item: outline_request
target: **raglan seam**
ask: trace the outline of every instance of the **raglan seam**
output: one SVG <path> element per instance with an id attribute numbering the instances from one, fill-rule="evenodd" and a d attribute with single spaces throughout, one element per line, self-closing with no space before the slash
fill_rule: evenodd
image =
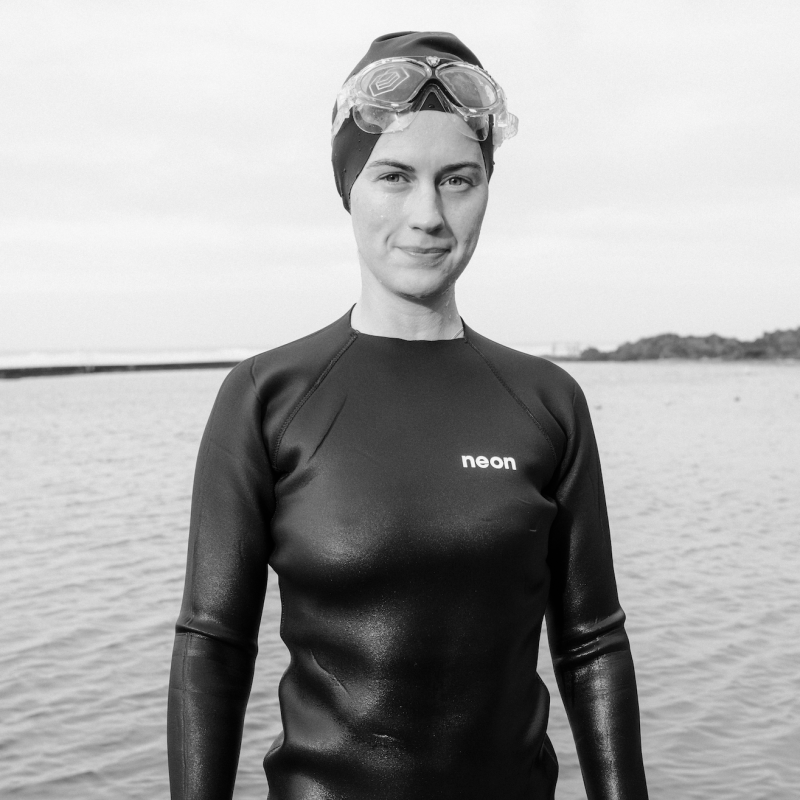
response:
<path id="1" fill-rule="evenodd" d="M 196 555 L 200 532 L 201 532 L 206 506 L 205 492 L 203 490 L 201 504 L 198 511 L 197 522 L 197 530 L 192 543 L 191 562 L 193 571 L 196 561 Z M 202 452 L 202 469 L 198 482 L 202 491 L 207 469 L 208 453 L 213 437 L 212 430 L 208 430 L 207 435 Z M 195 615 L 194 592 L 190 590 L 189 597 L 189 609 L 190 613 L 186 625 L 190 624 L 194 619 Z M 215 423 L 211 422 L 212 428 Z"/>
<path id="2" fill-rule="evenodd" d="M 568 439 L 574 438 L 577 430 L 577 414 L 575 404 L 577 393 L 577 388 L 578 384 L 574 383 L 573 385 L 571 401 L 572 415 L 572 423 L 570 431 L 568 433 Z"/>
<path id="3" fill-rule="evenodd" d="M 538 419 L 530 409 L 512 389 L 503 378 L 494 365 L 480 349 L 472 342 L 468 340 L 467 343 L 481 358 L 491 371 L 495 377 L 507 392 L 522 409 L 533 421 L 548 444 L 554 460 L 555 469 L 558 469 L 559 463 L 555 448 L 551 439 Z"/>
<path id="4" fill-rule="evenodd" d="M 574 441 L 577 431 L 577 414 L 575 404 L 578 384 L 575 382 L 572 389 L 571 405 L 572 415 L 571 424 L 566 436 L 565 457 L 558 466 L 557 475 L 559 484 L 564 480 L 564 461 L 566 461 L 566 454 L 569 453 L 571 443 Z"/>
<path id="5" fill-rule="evenodd" d="M 338 361 L 352 344 L 358 336 L 358 332 L 352 331 L 347 341 L 344 345 L 329 362 L 317 378 L 311 387 L 295 406 L 289 414 L 283 424 L 277 438 L 273 453 L 273 469 L 277 470 L 277 466 L 280 448 L 285 434 L 292 421 L 303 406 L 313 395 L 322 383 Z"/>
<path id="6" fill-rule="evenodd" d="M 253 390 L 258 402 L 259 416 L 260 439 L 265 459 L 267 463 L 274 472 L 274 467 L 270 462 L 268 448 L 264 440 L 263 431 L 264 408 L 263 403 L 256 384 L 254 372 L 255 361 L 255 357 L 250 358 L 250 366 L 249 371 Z"/>

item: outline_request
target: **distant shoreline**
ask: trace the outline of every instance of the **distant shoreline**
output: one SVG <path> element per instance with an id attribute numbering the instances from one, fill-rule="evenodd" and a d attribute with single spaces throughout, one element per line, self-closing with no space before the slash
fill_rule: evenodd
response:
<path id="1" fill-rule="evenodd" d="M 666 360 L 759 361 L 800 360 L 800 327 L 793 330 L 780 330 L 764 334 L 754 341 L 745 341 L 713 335 L 701 337 L 666 334 L 641 339 L 632 343 L 626 342 L 612 351 L 603 351 L 590 347 L 577 354 L 541 354 L 550 361 L 576 362 Z M 11 379 L 121 372 L 166 371 L 233 368 L 240 361 L 228 359 L 222 360 L 160 362 L 156 363 L 76 364 L 0 367 L 0 379 Z"/>

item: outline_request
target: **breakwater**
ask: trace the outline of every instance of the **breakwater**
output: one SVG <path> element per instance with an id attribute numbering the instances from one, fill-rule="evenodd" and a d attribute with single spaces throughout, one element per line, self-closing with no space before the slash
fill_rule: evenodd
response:
<path id="1" fill-rule="evenodd" d="M 204 362 L 148 363 L 131 364 L 75 365 L 16 367 L 0 368 L 0 379 L 12 379 L 97 373 L 130 372 L 204 369 L 231 368 L 236 365 L 237 361 L 208 361 Z"/>

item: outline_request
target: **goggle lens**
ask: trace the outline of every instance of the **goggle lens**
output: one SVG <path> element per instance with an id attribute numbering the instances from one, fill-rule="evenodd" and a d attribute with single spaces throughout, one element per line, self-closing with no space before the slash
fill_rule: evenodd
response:
<path id="1" fill-rule="evenodd" d="M 376 134 L 397 132 L 403 130 L 409 126 L 415 117 L 417 113 L 402 113 L 389 109 L 372 105 L 367 103 L 353 106 L 353 118 L 359 128 L 367 133 Z"/>
<path id="2" fill-rule="evenodd" d="M 458 101 L 463 106 L 474 109 L 488 109 L 494 107 L 498 101 L 498 95 L 494 86 L 482 75 L 478 72 L 457 66 L 444 67 L 437 72 L 437 77 L 446 88 Z"/>
<path id="3" fill-rule="evenodd" d="M 410 101 L 428 76 L 423 66 L 410 62 L 382 65 L 366 73 L 360 81 L 360 89 L 367 96 L 388 103 L 406 103 Z"/>

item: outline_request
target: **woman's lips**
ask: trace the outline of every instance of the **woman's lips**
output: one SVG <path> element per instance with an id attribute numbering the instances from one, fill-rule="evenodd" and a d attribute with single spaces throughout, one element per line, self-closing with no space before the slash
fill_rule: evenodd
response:
<path id="1" fill-rule="evenodd" d="M 400 249 L 413 256 L 434 256 L 443 255 L 449 252 L 449 248 L 443 247 L 429 247 L 407 246 L 401 246 Z"/>

